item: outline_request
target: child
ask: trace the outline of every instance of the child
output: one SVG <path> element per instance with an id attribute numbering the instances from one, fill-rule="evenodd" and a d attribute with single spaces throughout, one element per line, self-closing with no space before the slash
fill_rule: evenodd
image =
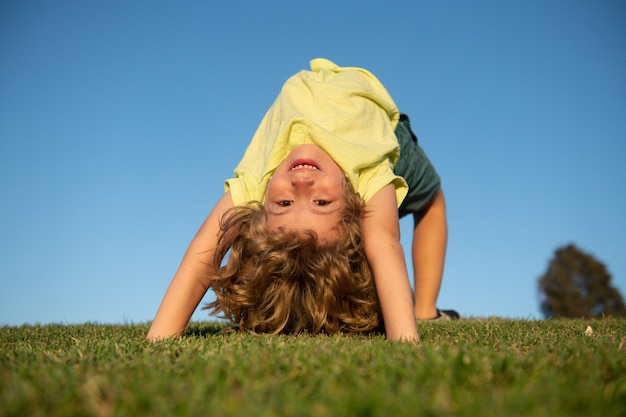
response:
<path id="1" fill-rule="evenodd" d="M 148 334 L 150 340 L 181 335 L 192 314 L 209 287 L 215 291 L 217 299 L 208 306 L 215 313 L 222 313 L 245 330 L 270 333 L 307 331 L 312 333 L 365 332 L 383 328 L 389 340 L 419 341 L 415 319 L 441 317 L 436 302 L 442 277 L 447 235 L 445 203 L 439 179 L 411 132 L 408 117 L 401 115 L 384 87 L 373 74 L 361 68 L 342 68 L 325 59 L 316 59 L 311 62 L 311 71 L 302 71 L 290 78 L 265 116 L 235 171 L 235 178 L 226 181 L 226 192 L 213 209 L 192 241 L 167 291 Z M 399 241 L 399 217 L 410 213 L 415 217 L 413 252 L 415 293 L 412 297 L 402 248 Z"/>

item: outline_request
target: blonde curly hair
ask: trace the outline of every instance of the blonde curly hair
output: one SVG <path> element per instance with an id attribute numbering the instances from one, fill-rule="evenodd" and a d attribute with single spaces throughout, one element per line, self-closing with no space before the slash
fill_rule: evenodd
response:
<path id="1" fill-rule="evenodd" d="M 361 333 L 383 330 L 382 317 L 372 274 L 363 248 L 361 226 L 365 210 L 364 202 L 345 180 L 344 193 L 346 203 L 337 226 L 340 236 L 332 242 L 320 241 L 312 230 L 290 230 L 282 228 L 276 231 L 270 230 L 267 224 L 267 214 L 260 202 L 232 208 L 223 216 L 218 243 L 213 262 L 214 276 L 211 284 L 217 299 L 204 307 L 239 325 L 239 329 L 260 333 Z"/>

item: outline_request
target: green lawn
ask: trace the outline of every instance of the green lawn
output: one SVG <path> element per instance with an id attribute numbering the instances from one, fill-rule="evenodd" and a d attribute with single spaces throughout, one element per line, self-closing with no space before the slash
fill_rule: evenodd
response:
<path id="1" fill-rule="evenodd" d="M 535 321 L 494 319 L 467 319 L 454 322 L 429 322 L 419 324 L 422 343 L 418 346 L 386 341 L 383 337 L 311 336 L 258 336 L 239 334 L 216 335 L 221 325 L 214 323 L 193 323 L 185 338 L 152 344 L 144 340 L 149 325 L 129 325 L 29 326 L 0 328 L 0 416 L 246 416 L 497 416 L 501 417 L 518 416 L 626 416 L 626 319 Z M 594 333 L 585 334 L 588 325 Z"/>

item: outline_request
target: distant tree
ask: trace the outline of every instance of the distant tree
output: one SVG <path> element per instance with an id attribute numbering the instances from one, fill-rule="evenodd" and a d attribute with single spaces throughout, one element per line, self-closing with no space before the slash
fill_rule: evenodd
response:
<path id="1" fill-rule="evenodd" d="M 538 284 L 541 300 L 540 308 L 545 317 L 579 317 L 596 318 L 607 316 L 622 317 L 626 316 L 626 307 L 619 291 L 610 284 L 611 277 L 604 264 L 596 260 L 592 255 L 585 253 L 572 244 L 556 249 L 556 251 L 545 274 L 539 278 Z"/>

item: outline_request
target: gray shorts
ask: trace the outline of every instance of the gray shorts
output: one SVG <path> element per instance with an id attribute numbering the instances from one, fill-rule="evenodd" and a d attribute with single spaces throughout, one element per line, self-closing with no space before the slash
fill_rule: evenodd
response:
<path id="1" fill-rule="evenodd" d="M 419 221 L 441 188 L 441 181 L 439 176 L 423 150 L 418 143 L 417 136 L 412 132 L 409 119 L 407 115 L 401 113 L 399 122 L 395 132 L 397 138 L 400 145 L 400 157 L 394 169 L 395 174 L 403 177 L 408 184 L 409 188 L 408 194 L 402 203 L 399 209 L 400 218 L 412 213 L 418 222 Z"/>

